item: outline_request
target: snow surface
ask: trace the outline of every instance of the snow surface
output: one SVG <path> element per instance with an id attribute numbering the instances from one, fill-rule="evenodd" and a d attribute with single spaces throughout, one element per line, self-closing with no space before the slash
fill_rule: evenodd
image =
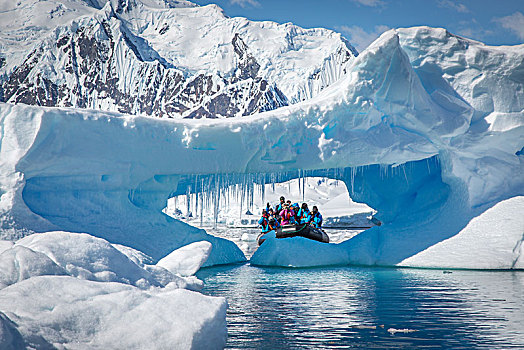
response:
<path id="1" fill-rule="evenodd" d="M 205 348 L 216 349 L 224 347 L 227 335 L 225 318 L 227 305 L 225 299 L 206 296 L 186 289 L 201 285 L 200 281 L 189 273 L 197 270 L 210 253 L 210 242 L 199 242 L 182 248 L 180 252 L 175 251 L 167 257 L 171 266 L 184 266 L 185 277 L 178 276 L 158 265 L 144 265 L 135 263 L 105 240 L 85 234 L 62 232 L 49 232 L 25 237 L 0 254 L 0 340 L 0 349 L 41 348 L 55 347 L 73 349 L 96 348 Z M 128 247 L 119 247 L 133 257 L 141 256 L 142 261 L 151 260 L 147 256 Z M 198 261 L 188 262 L 186 256 L 198 256 Z"/>
<path id="2" fill-rule="evenodd" d="M 241 192 L 252 193 L 253 183 L 282 182 L 305 176 L 328 177 L 344 181 L 351 198 L 375 209 L 382 226 L 372 228 L 338 245 L 324 245 L 346 263 L 376 265 L 396 265 L 463 231 L 471 221 L 498 203 L 524 194 L 523 162 L 524 136 L 524 45 L 499 48 L 455 36 L 442 29 L 419 27 L 387 31 L 347 67 L 347 76 L 308 101 L 248 118 L 223 120 L 163 120 L 84 110 L 43 108 L 0 104 L 1 145 L 0 152 L 0 214 L 2 239 L 14 239 L 36 232 L 55 230 L 83 232 L 140 250 L 158 260 L 175 249 L 193 242 L 205 240 L 214 244 L 206 265 L 243 260 L 243 255 L 232 242 L 217 239 L 169 217 L 161 212 L 170 197 L 186 193 L 205 191 L 198 199 L 203 206 L 216 204 L 232 184 L 239 184 Z M 485 258 L 490 268 L 508 268 L 520 253 L 508 254 L 493 248 Z M 505 247 L 515 247 L 521 239 L 522 227 L 510 225 L 502 237 Z M 454 245 L 445 254 L 455 255 Z M 261 250 L 257 259 L 265 260 Z M 318 265 L 312 258 L 309 264 Z"/>

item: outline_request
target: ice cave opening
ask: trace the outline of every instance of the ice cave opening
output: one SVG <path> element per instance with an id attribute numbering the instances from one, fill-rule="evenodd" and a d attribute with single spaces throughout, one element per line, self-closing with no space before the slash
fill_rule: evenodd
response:
<path id="1" fill-rule="evenodd" d="M 242 182 L 229 185 L 229 179 L 221 179 L 217 182 L 222 184 L 218 190 L 208 185 L 214 183 L 213 177 L 200 178 L 187 187 L 186 193 L 169 198 L 163 212 L 176 219 L 206 230 L 209 234 L 231 240 L 237 244 L 248 259 L 258 247 L 256 239 L 260 232 L 259 221 L 262 210 L 269 206 L 275 208 L 281 196 L 299 205 L 306 202 L 310 209 L 317 205 L 323 218 L 323 228 L 329 236 L 332 243 L 339 243 L 351 238 L 364 230 L 381 223 L 374 216 L 375 210 L 363 203 L 354 202 L 351 198 L 345 183 L 340 179 L 316 176 L 307 176 L 301 171 L 298 178 L 288 178 L 294 174 L 246 175 L 246 178 L 236 176 Z M 323 173 L 330 174 L 329 170 Z"/>
<path id="2" fill-rule="evenodd" d="M 379 164 L 344 168 L 288 171 L 270 173 L 194 174 L 181 176 L 174 191 L 169 194 L 164 213 L 176 219 L 197 227 L 206 229 L 208 233 L 234 241 L 248 258 L 256 248 L 253 243 L 256 237 L 257 225 L 261 210 L 268 202 L 274 207 L 281 195 L 294 202 L 318 205 L 324 217 L 324 227 L 352 230 L 343 234 L 334 231 L 334 243 L 355 239 L 358 233 L 365 232 L 363 240 L 372 242 L 356 247 L 351 257 L 356 259 L 351 262 L 359 263 L 359 259 L 370 259 L 369 250 L 377 250 L 387 241 L 395 241 L 404 247 L 395 253 L 403 256 L 393 257 L 388 250 L 378 254 L 399 261 L 445 238 L 442 224 L 431 226 L 443 211 L 457 212 L 459 208 L 451 203 L 449 185 L 442 181 L 440 158 L 435 156 L 417 161 L 393 165 L 383 165 Z M 399 234 L 394 238 L 395 232 L 408 231 L 416 226 L 417 233 L 411 235 L 413 242 L 406 243 Z M 363 231 L 378 224 L 386 224 L 378 230 Z M 407 246 L 410 253 L 404 256 L 400 251 L 406 251 Z M 454 221 L 458 228 L 463 225 Z"/>

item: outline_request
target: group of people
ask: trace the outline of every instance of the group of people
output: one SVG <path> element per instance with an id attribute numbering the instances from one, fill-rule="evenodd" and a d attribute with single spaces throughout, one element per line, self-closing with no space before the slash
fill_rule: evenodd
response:
<path id="1" fill-rule="evenodd" d="M 263 233 L 274 230 L 283 225 L 307 224 L 320 229 L 322 225 L 322 216 L 319 212 L 317 206 L 314 206 L 310 212 L 307 203 L 302 203 L 301 207 L 296 203 L 292 204 L 290 200 L 285 201 L 285 197 L 281 196 L 280 201 L 273 209 L 268 202 L 266 208 L 262 210 L 262 216 L 258 223 L 262 228 Z"/>

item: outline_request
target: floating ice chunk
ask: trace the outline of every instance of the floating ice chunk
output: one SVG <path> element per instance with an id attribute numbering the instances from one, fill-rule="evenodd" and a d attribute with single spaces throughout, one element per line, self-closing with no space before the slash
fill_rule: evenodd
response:
<path id="1" fill-rule="evenodd" d="M 47 275 L 67 275 L 66 271 L 44 254 L 32 250 L 22 246 L 16 246 L 2 252 L 0 255 L 0 289 L 34 276 Z"/>
<path id="2" fill-rule="evenodd" d="M 332 244 L 322 243 L 301 237 L 297 237 L 280 239 L 275 238 L 274 231 L 265 235 L 266 239 L 251 258 L 250 263 L 254 265 L 270 266 L 299 267 L 322 266 L 347 264 L 349 260 L 347 251 L 342 248 L 337 244 Z"/>
<path id="3" fill-rule="evenodd" d="M 212 248 L 212 244 L 206 241 L 201 241 L 199 242 L 195 242 L 180 248 L 174 251 L 159 261 L 156 265 L 166 269 L 172 273 L 184 276 L 190 276 L 195 274 L 208 258 Z"/>
<path id="4" fill-rule="evenodd" d="M 387 330 L 391 335 L 395 335 L 395 333 L 409 333 L 416 332 L 416 330 L 412 329 L 406 329 L 408 328 L 403 329 L 389 328 Z"/>
<path id="5" fill-rule="evenodd" d="M 189 290 L 196 291 L 200 291 L 203 289 L 204 285 L 203 281 L 199 279 L 195 276 L 189 276 L 185 277 L 181 277 L 184 281 L 185 282 L 185 286 L 184 288 Z"/>
<path id="6" fill-rule="evenodd" d="M 118 282 L 137 285 L 138 280 L 143 286 L 144 280 L 154 285 L 158 284 L 147 271 L 140 267 L 105 240 L 86 234 L 57 231 L 31 235 L 16 242 L 15 246 L 23 246 L 46 255 L 57 264 L 66 270 L 68 274 L 84 279 L 110 282 Z"/>
<path id="7" fill-rule="evenodd" d="M 18 330 L 26 342 L 30 342 L 31 348 L 110 349 L 220 349 L 224 347 L 227 338 L 226 319 L 226 302 L 224 298 L 210 297 L 183 289 L 163 288 L 155 288 L 145 291 L 126 284 L 109 282 L 105 283 L 84 280 L 67 276 L 39 276 L 15 284 L 0 291 L 0 308 L 18 326 Z M 0 327 L 5 327 L 6 322 L 0 313 Z M 4 348 L 0 341 L 0 348 Z"/>

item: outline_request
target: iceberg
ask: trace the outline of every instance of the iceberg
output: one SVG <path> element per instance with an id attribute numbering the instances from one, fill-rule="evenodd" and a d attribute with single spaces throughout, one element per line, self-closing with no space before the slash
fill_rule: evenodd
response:
<path id="1" fill-rule="evenodd" d="M 521 222 L 505 226 L 506 218 L 487 211 L 508 200 L 522 212 L 522 202 L 518 197 L 524 195 L 523 158 L 524 150 L 524 46 L 494 47 L 460 37 L 438 28 L 417 27 L 387 31 L 349 64 L 346 76 L 310 100 L 247 118 L 220 120 L 166 120 L 99 111 L 0 104 L 0 207 L 1 239 L 15 240 L 36 232 L 57 231 L 83 232 L 141 251 L 157 261 L 176 249 L 193 242 L 209 241 L 214 247 L 204 266 L 245 260 L 244 256 L 232 242 L 211 236 L 162 213 L 168 198 L 187 193 L 198 193 L 201 205 L 216 205 L 230 184 L 240 184 L 249 193 L 249 184 L 279 182 L 306 176 L 319 176 L 343 180 L 352 198 L 377 210 L 375 217 L 383 223 L 337 245 L 325 245 L 337 257 L 328 264 L 402 265 L 442 267 L 523 268 L 520 247 L 522 236 Z M 486 263 L 479 265 L 476 253 L 453 243 L 463 236 L 476 237 L 478 246 L 502 239 L 501 249 L 486 250 L 483 254 Z M 267 248 L 257 254 L 256 261 L 295 266 L 292 257 L 282 262 L 271 260 Z M 456 256 L 453 262 L 445 263 L 439 244 L 446 244 L 446 256 Z M 489 216 L 491 224 L 471 226 Z"/>
<path id="2" fill-rule="evenodd" d="M 75 349 L 98 348 L 177 348 L 220 349 L 224 347 L 227 335 L 225 314 L 226 310 L 226 301 L 222 298 L 208 297 L 201 294 L 183 289 L 153 290 L 145 291 L 129 285 L 112 282 L 103 283 L 79 279 L 67 276 L 39 276 L 22 281 L 2 290 L 0 294 L 0 308 L 18 328 L 10 329 L 12 335 L 15 331 L 23 336 L 26 347 L 35 348 L 66 348 Z M 15 341 L 20 343 L 20 338 L 16 334 L 5 342 L 6 348 Z"/>
<path id="3" fill-rule="evenodd" d="M 147 265 L 151 258 L 128 247 L 121 246 L 117 249 L 107 241 L 90 235 L 66 232 L 48 232 L 28 236 L 19 240 L 0 254 L 0 341 L 0 349 L 38 348 L 193 348 L 219 349 L 225 346 L 227 332 L 225 319 L 227 304 L 224 298 L 205 296 L 192 290 L 202 286 L 202 282 L 189 273 L 197 270 L 209 255 L 211 247 L 209 242 L 198 242 L 171 253 L 168 257 L 172 264 L 177 261 L 174 257 L 198 256 L 198 263 L 190 266 L 186 261 L 184 277 L 173 274 L 159 265 Z"/>

